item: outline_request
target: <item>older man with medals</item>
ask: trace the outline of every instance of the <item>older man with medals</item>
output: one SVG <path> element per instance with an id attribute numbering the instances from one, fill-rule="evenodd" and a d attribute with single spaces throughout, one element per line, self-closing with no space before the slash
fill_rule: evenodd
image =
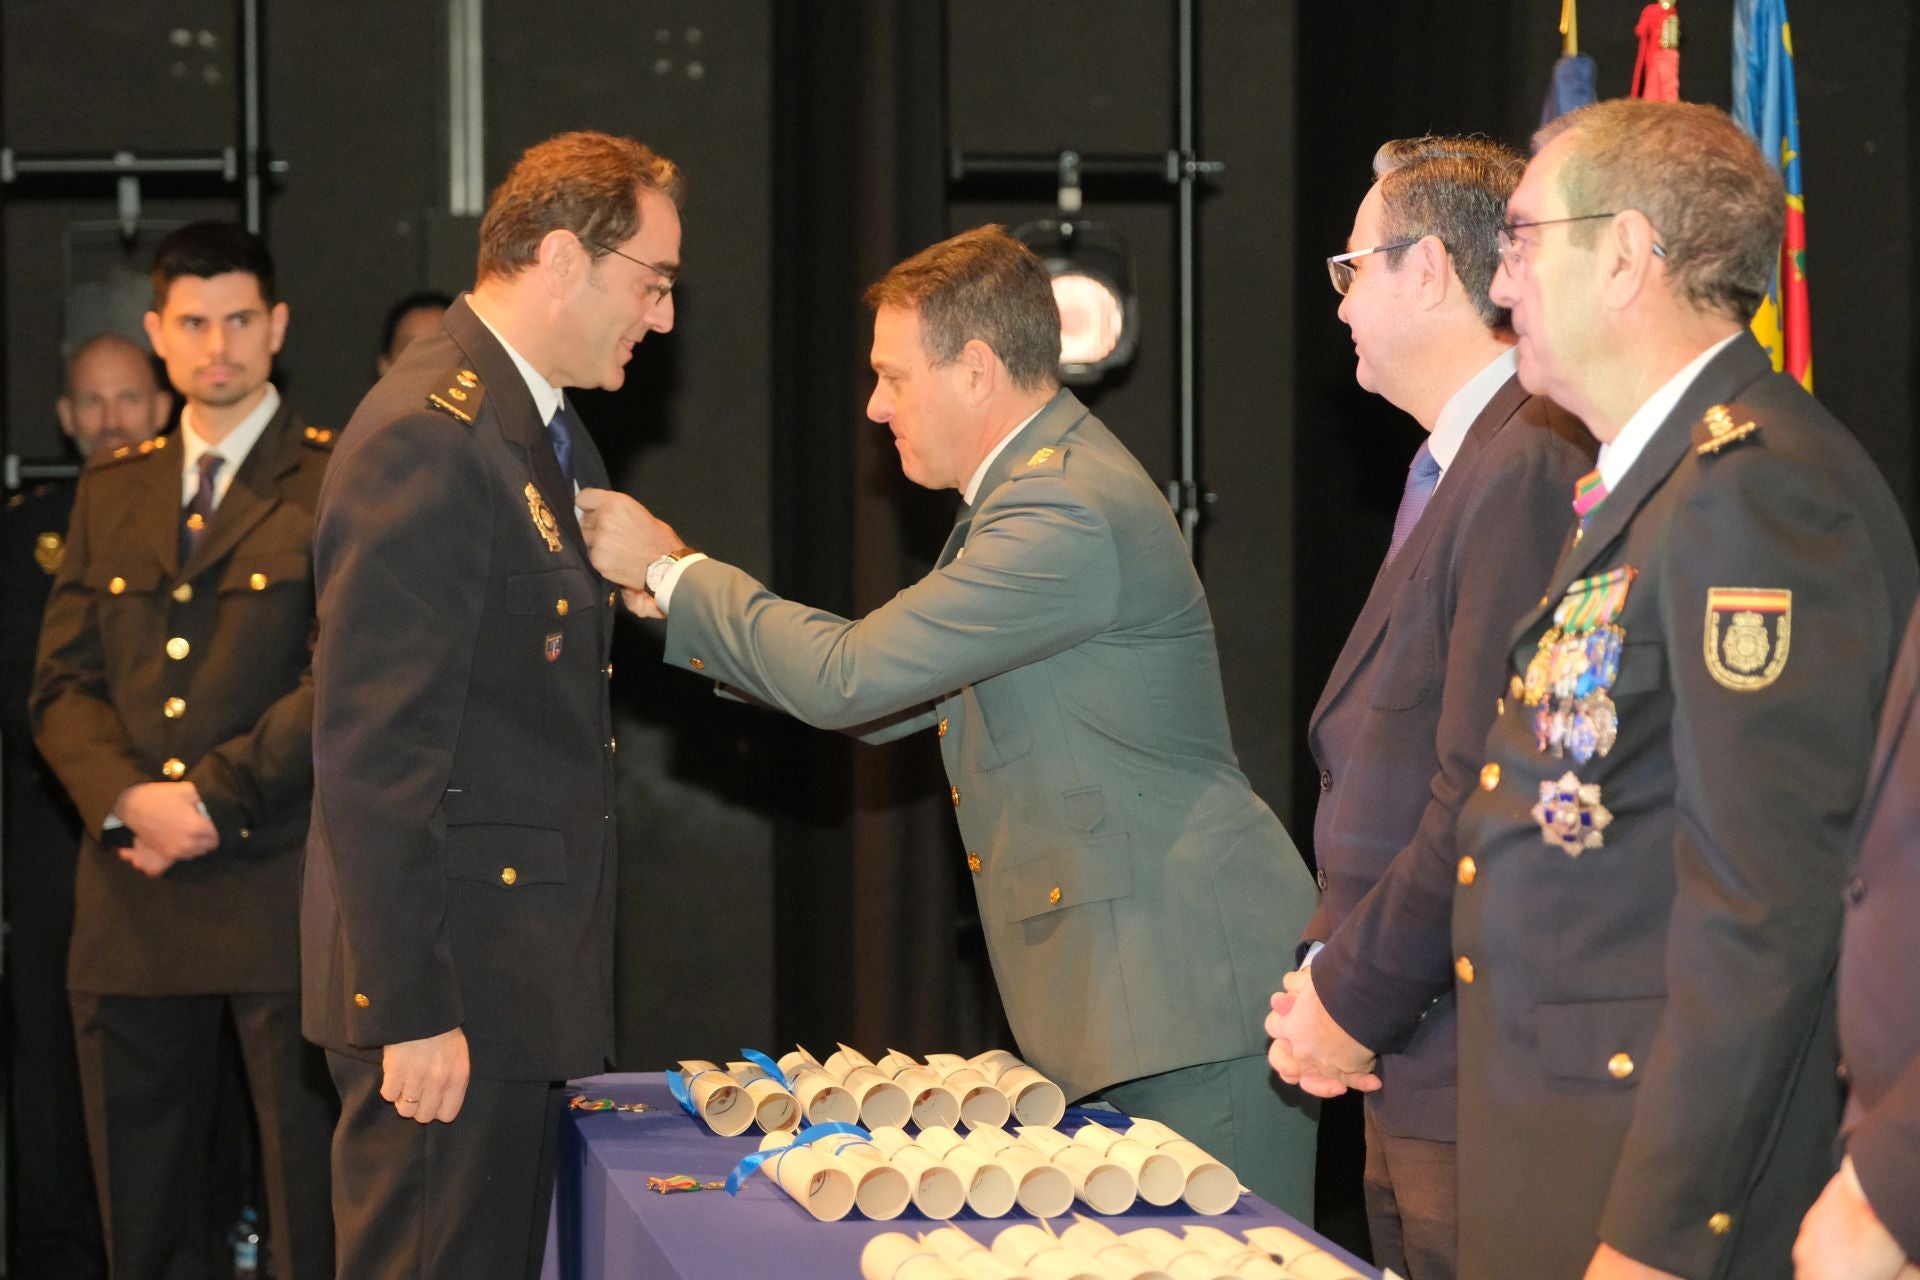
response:
<path id="1" fill-rule="evenodd" d="M 1453 966 L 1460 1020 L 1460 1274 L 1481 1277 L 1787 1277 L 1794 1228 L 1831 1173 L 1840 1100 L 1833 1018 L 1834 972 L 1848 844 L 1897 640 L 1917 589 L 1914 545 L 1884 481 L 1854 439 L 1743 331 L 1778 259 L 1783 201 L 1779 180 L 1751 142 L 1714 108 L 1677 103 L 1607 102 L 1561 118 L 1536 138 L 1537 152 L 1510 203 L 1494 300 L 1513 307 L 1522 383 L 1574 411 L 1602 443 L 1597 469 L 1572 494 L 1578 522 L 1545 594 L 1514 634 L 1510 675 L 1473 796 L 1461 813 L 1454 890 Z"/>

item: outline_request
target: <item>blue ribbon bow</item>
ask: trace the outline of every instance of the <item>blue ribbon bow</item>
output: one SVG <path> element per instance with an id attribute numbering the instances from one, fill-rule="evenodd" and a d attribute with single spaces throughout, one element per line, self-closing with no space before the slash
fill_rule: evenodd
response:
<path id="1" fill-rule="evenodd" d="M 850 1135 L 865 1141 L 870 1140 L 870 1134 L 860 1126 L 843 1122 L 828 1122 L 810 1126 L 798 1132 L 790 1145 L 755 1152 L 742 1159 L 725 1181 L 725 1191 L 731 1196 L 737 1195 L 742 1185 L 761 1164 L 801 1146 L 808 1145 L 822 1138 L 840 1134 Z"/>

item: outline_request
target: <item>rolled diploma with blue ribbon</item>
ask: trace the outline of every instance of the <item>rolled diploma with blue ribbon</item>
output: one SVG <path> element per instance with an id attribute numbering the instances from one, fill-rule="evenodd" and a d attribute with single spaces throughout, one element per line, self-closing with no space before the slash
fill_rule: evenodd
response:
<path id="1" fill-rule="evenodd" d="M 838 1221 L 847 1215 L 855 1201 L 854 1173 L 830 1155 L 810 1144 L 794 1145 L 790 1133 L 769 1133 L 759 1145 L 762 1152 L 777 1152 L 760 1165 L 760 1169 L 811 1215 L 821 1221 Z"/>
<path id="2" fill-rule="evenodd" d="M 803 1048 L 797 1047 L 794 1051 L 781 1056 L 778 1064 L 809 1124 L 836 1122 L 852 1124 L 859 1119 L 859 1104 L 841 1084 L 827 1073 L 819 1062 Z"/>
<path id="3" fill-rule="evenodd" d="M 987 1247 L 958 1227 L 946 1226 L 922 1234 L 921 1243 L 957 1263 L 971 1280 L 1028 1280 L 1025 1272 L 991 1253 Z"/>
<path id="4" fill-rule="evenodd" d="M 1096 1263 L 1064 1244 L 1060 1238 L 1037 1226 L 1019 1224 L 1003 1229 L 995 1239 L 992 1252 L 1001 1259 L 1020 1267 L 1035 1280 L 1116 1280 Z"/>
<path id="5" fill-rule="evenodd" d="M 899 1232 L 884 1232 L 868 1241 L 861 1251 L 860 1266 L 863 1280 L 972 1280 L 969 1272 L 920 1241 Z"/>
<path id="6" fill-rule="evenodd" d="M 929 1219 L 946 1220 L 955 1217 L 966 1204 L 966 1188 L 959 1174 L 931 1151 L 918 1146 L 902 1128 L 882 1126 L 872 1130 L 872 1142 L 910 1181 L 913 1205 Z"/>
<path id="7" fill-rule="evenodd" d="M 746 1093 L 753 1108 L 754 1121 L 764 1133 L 783 1132 L 796 1128 L 800 1118 L 800 1108 L 794 1095 L 756 1063 L 744 1061 L 730 1062 L 726 1064 L 728 1074 Z"/>
<path id="8" fill-rule="evenodd" d="M 950 1128 L 936 1126 L 921 1131 L 916 1145 L 934 1154 L 955 1171 L 965 1185 L 968 1207 L 981 1217 L 991 1219 L 1002 1217 L 1013 1208 L 1016 1197 L 1016 1182 L 1014 1174 L 985 1151 L 967 1144 Z"/>
<path id="9" fill-rule="evenodd" d="M 1109 1216 L 1124 1213 L 1137 1199 L 1138 1187 L 1133 1175 L 1123 1167 L 1056 1131 L 1032 1126 L 1020 1126 L 1016 1131 L 1021 1141 L 1038 1150 L 1069 1176 L 1076 1196 L 1096 1213 Z"/>
<path id="10" fill-rule="evenodd" d="M 866 1218 L 878 1221 L 891 1220 L 904 1211 L 911 1199 L 911 1186 L 905 1172 L 894 1166 L 876 1146 L 863 1135 L 835 1133 L 818 1139 L 813 1145 L 845 1168 L 854 1181 L 854 1204 Z"/>
<path id="11" fill-rule="evenodd" d="M 965 1139 L 966 1143 L 989 1154 L 1014 1176 L 1019 1205 L 1035 1217 L 1050 1218 L 1066 1212 L 1074 1200 L 1074 1191 L 1070 1177 L 1033 1147 L 1022 1144 L 1010 1134 L 995 1126 L 982 1126 L 971 1129 Z"/>
<path id="12" fill-rule="evenodd" d="M 938 1073 L 898 1050 L 889 1050 L 888 1054 L 875 1065 L 875 1069 L 890 1079 L 908 1095 L 914 1124 L 922 1130 L 936 1126 L 952 1127 L 960 1122 L 961 1102 L 959 1093 L 944 1086 Z"/>
<path id="13" fill-rule="evenodd" d="M 1014 1118 L 1019 1124 L 1051 1128 L 1059 1123 L 1065 1113 L 1065 1097 L 1059 1086 L 1005 1050 L 991 1050 L 971 1058 L 970 1063 L 1008 1098 Z"/>
<path id="14" fill-rule="evenodd" d="M 1293 1274 L 1266 1254 L 1256 1249 L 1245 1240 L 1215 1227 L 1190 1223 L 1182 1229 L 1187 1242 L 1207 1253 L 1225 1270 L 1248 1280 L 1293 1280 Z"/>
<path id="15" fill-rule="evenodd" d="M 971 1128 L 982 1126 L 1003 1126 L 1011 1116 L 1010 1100 L 989 1079 L 960 1056 L 951 1054 L 928 1054 L 927 1065 L 941 1077 L 943 1083 L 960 1097 L 961 1121 Z"/>
<path id="16" fill-rule="evenodd" d="M 695 1114 L 719 1136 L 732 1137 L 744 1132 L 754 1121 L 754 1105 L 733 1078 L 708 1060 L 682 1060 L 679 1065 L 683 1075 L 684 1088 Z"/>

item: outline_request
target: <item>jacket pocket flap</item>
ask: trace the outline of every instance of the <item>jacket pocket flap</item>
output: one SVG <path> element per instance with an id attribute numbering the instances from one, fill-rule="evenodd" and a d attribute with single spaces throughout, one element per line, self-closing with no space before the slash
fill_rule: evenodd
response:
<path id="1" fill-rule="evenodd" d="M 114 564 L 107 560 L 99 560 L 88 565 L 82 579 L 86 586 L 98 592 L 117 595 L 128 591 L 139 593 L 152 591 L 162 583 L 162 575 L 158 565 L 145 559 L 138 559 L 126 564 Z M 120 584 L 116 590 L 114 583 Z"/>
<path id="2" fill-rule="evenodd" d="M 1647 1057 L 1666 999 L 1658 996 L 1538 1005 L 1536 1009 L 1536 1035 L 1543 1066 L 1549 1075 L 1563 1079 L 1632 1082 Z"/>
<path id="3" fill-rule="evenodd" d="M 1004 919 L 1019 921 L 1089 903 L 1122 898 L 1132 893 L 1132 871 L 1128 836 L 1123 834 L 1088 840 L 1079 846 L 1050 853 L 1002 870 L 995 875 L 997 911 Z"/>
<path id="4" fill-rule="evenodd" d="M 565 841 L 560 832 L 548 828 L 491 823 L 485 824 L 450 824 L 445 831 L 445 873 L 448 879 L 489 882 L 507 888 L 529 884 L 564 883 L 568 880 Z"/>
<path id="5" fill-rule="evenodd" d="M 504 586 L 505 606 L 509 614 L 559 617 L 578 610 L 591 609 L 596 601 L 598 586 L 583 569 L 562 568 L 544 572 L 507 576 Z M 567 603 L 564 610 L 559 603 L 563 600 Z"/>

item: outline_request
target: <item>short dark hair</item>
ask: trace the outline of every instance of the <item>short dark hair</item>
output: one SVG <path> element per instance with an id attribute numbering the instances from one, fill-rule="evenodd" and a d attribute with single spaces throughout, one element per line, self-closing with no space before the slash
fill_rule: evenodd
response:
<path id="1" fill-rule="evenodd" d="M 163 311 L 172 281 L 182 277 L 208 278 L 236 272 L 255 276 L 263 299 L 270 308 L 279 301 L 273 260 L 263 240 L 233 222 L 203 221 L 182 226 L 165 236 L 157 248 L 151 272 L 154 311 Z"/>
<path id="2" fill-rule="evenodd" d="M 513 277 L 535 261 L 541 241 L 555 229 L 570 230 L 582 240 L 595 262 L 638 232 L 640 226 L 639 191 L 657 190 L 678 205 L 683 185 L 679 167 L 641 142 L 600 132 L 578 131 L 559 134 L 527 150 L 492 194 L 481 225 L 477 278 Z"/>
<path id="3" fill-rule="evenodd" d="M 390 352 L 400 322 L 413 311 L 429 308 L 444 311 L 452 307 L 453 301 L 451 295 L 435 290 L 420 290 L 402 297 L 390 307 L 384 318 L 378 351 L 382 354 Z"/>
<path id="4" fill-rule="evenodd" d="M 1770 289 L 1779 260 L 1786 215 L 1783 181 L 1754 140 L 1718 108 L 1695 103 L 1619 99 L 1592 104 L 1557 118 L 1534 135 L 1536 153 L 1564 134 L 1571 139 L 1556 179 L 1568 213 L 1574 216 L 1633 209 L 1646 216 L 1665 251 L 1665 268 L 1677 291 L 1693 306 L 1747 325 Z M 1591 244 L 1598 237 L 1601 222 L 1576 223 L 1571 230 L 1576 243 Z"/>
<path id="5" fill-rule="evenodd" d="M 952 364 L 969 340 L 978 339 L 994 351 L 1017 386 L 1027 390 L 1056 384 L 1061 345 L 1059 312 L 1048 271 L 1035 253 L 1000 226 L 988 223 L 927 248 L 893 267 L 865 292 L 868 307 L 897 306 L 918 310 L 924 347 L 934 365 Z"/>
<path id="6" fill-rule="evenodd" d="M 1498 232 L 1506 217 L 1506 204 L 1524 172 L 1525 160 L 1518 152 L 1485 136 L 1429 136 L 1387 142 L 1376 153 L 1373 164 L 1382 203 L 1381 243 L 1416 241 L 1430 234 L 1439 238 L 1479 316 L 1490 329 L 1505 330 L 1511 325 L 1510 311 L 1493 303 L 1488 294 L 1499 263 Z M 1403 250 L 1387 254 L 1389 266 L 1397 270 Z"/>

